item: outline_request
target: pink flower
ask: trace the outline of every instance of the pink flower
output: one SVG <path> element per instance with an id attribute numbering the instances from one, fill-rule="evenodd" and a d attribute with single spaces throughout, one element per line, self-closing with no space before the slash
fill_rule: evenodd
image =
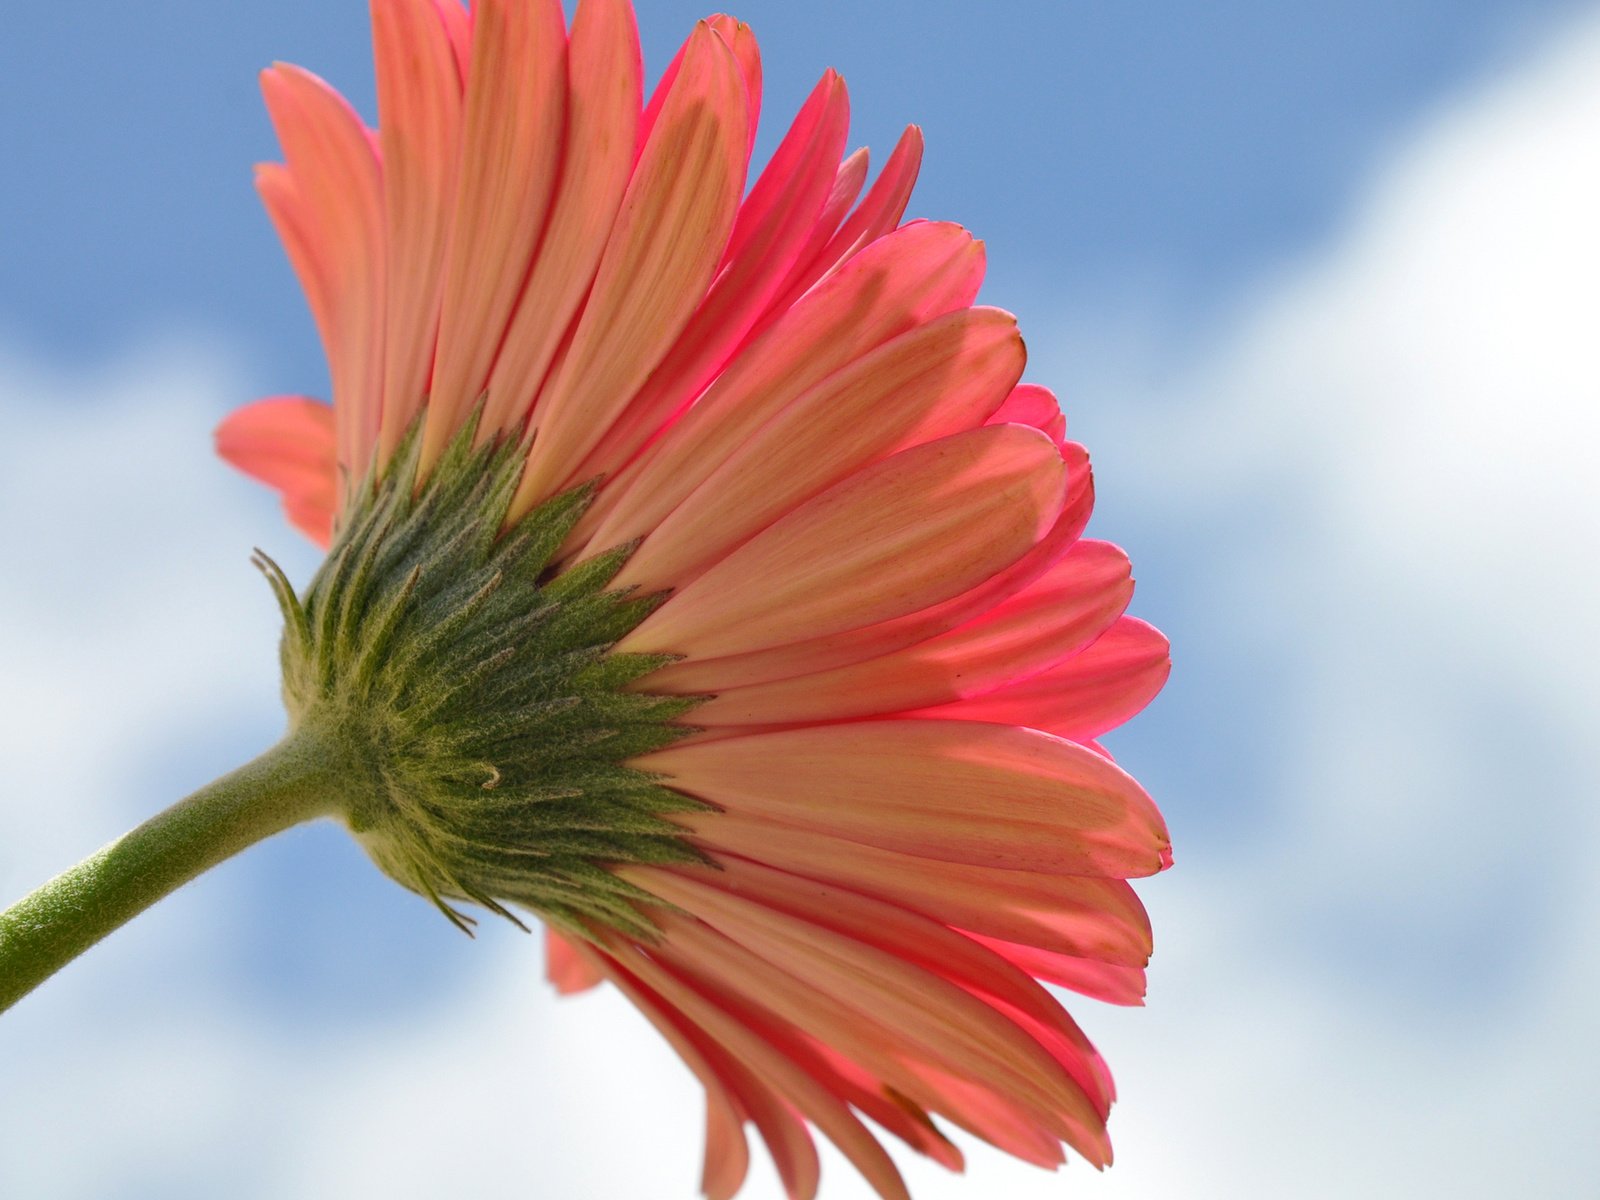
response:
<path id="1" fill-rule="evenodd" d="M 291 65 L 268 69 L 262 83 L 287 161 L 259 168 L 258 184 L 306 292 L 329 358 L 334 403 L 274 397 L 240 409 L 216 433 L 222 457 L 281 491 L 291 522 L 326 546 L 392 470 L 424 493 L 457 434 L 519 450 L 508 529 L 555 495 L 599 481 L 545 575 L 556 579 L 620 546 L 612 591 L 666 596 L 604 653 L 663 656 L 627 693 L 705 698 L 677 720 L 694 731 L 623 762 L 693 801 L 669 826 L 694 852 L 674 861 L 593 861 L 631 895 L 640 924 L 570 917 L 549 934 L 550 975 L 564 992 L 610 979 L 662 1032 L 706 1087 L 706 1194 L 731 1197 L 746 1175 L 745 1124 L 755 1122 L 792 1196 L 813 1195 L 818 1171 L 809 1126 L 832 1138 L 885 1197 L 906 1194 L 897 1171 L 858 1114 L 955 1170 L 962 1158 L 929 1118 L 936 1114 L 1030 1163 L 1059 1165 L 1063 1143 L 1103 1166 L 1112 1083 L 1104 1063 L 1040 979 L 1116 1004 L 1140 1003 L 1151 930 L 1128 880 L 1170 864 L 1167 834 L 1152 801 L 1092 740 L 1142 709 L 1167 677 L 1167 641 L 1124 611 L 1133 589 L 1125 555 L 1081 535 L 1093 501 L 1089 467 L 1048 390 L 1020 382 L 1026 352 L 1010 314 L 973 304 L 984 269 L 982 246 L 955 224 L 901 221 L 921 159 L 921 135 L 908 130 L 869 189 L 866 151 L 845 156 L 848 110 L 844 81 L 827 71 L 748 194 L 746 176 L 761 96 L 760 58 L 749 28 L 721 15 L 698 25 L 646 104 L 633 13 L 625 0 L 583 0 L 568 31 L 557 0 L 373 0 L 380 124 L 374 132 L 322 81 Z"/>

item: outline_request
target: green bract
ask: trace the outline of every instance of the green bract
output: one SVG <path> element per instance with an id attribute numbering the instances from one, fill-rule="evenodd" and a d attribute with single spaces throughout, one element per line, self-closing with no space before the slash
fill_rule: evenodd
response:
<path id="1" fill-rule="evenodd" d="M 337 749 L 345 782 L 340 804 L 347 823 L 378 866 L 398 882 L 434 901 L 460 927 L 471 922 L 450 901 L 472 901 L 516 922 L 507 905 L 521 906 L 575 933 L 590 921 L 648 938 L 653 930 L 632 904 L 645 895 L 616 877 L 608 865 L 702 860 L 667 814 L 707 807 L 626 763 L 690 732 L 673 721 L 700 702 L 694 697 L 656 695 L 629 687 L 671 659 L 610 651 L 664 598 L 604 590 L 634 548 L 629 544 L 585 561 L 551 566 L 558 550 L 592 499 L 591 486 L 557 495 L 507 529 L 504 520 L 525 459 L 514 441 L 474 449 L 475 420 L 461 431 L 425 483 L 415 489 L 416 428 L 380 479 L 368 482 L 350 505 L 330 553 L 302 598 L 265 554 L 257 561 L 272 583 L 286 622 L 281 647 L 285 702 L 293 729 Z"/>

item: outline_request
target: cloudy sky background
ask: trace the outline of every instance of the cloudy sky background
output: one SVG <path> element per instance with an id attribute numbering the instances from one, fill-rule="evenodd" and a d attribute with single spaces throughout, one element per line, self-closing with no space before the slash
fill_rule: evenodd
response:
<path id="1" fill-rule="evenodd" d="M 1167 809 L 1179 868 L 1145 887 L 1159 939 L 1147 1009 L 1073 1005 L 1118 1072 L 1117 1165 L 1102 1177 L 1078 1163 L 1059 1179 L 973 1149 L 965 1182 L 908 1162 L 918 1197 L 1586 1196 L 1600 1168 L 1593 998 L 1600 986 L 1596 704 L 1600 388 L 1600 9 L 1584 4 L 1471 0 L 1299 6 L 1016 3 L 978 23 L 971 4 L 743 5 L 764 44 L 769 145 L 825 64 L 851 81 L 860 141 L 886 148 L 904 120 L 924 124 L 931 152 L 913 213 L 961 219 L 989 241 L 989 300 L 1020 313 L 1038 378 L 1063 394 L 1071 428 L 1095 453 L 1101 501 L 1093 531 L 1130 548 L 1141 584 L 1134 610 L 1173 636 L 1177 669 L 1167 693 L 1112 744 Z M 265 496 L 209 458 L 209 429 L 228 407 L 266 391 L 326 390 L 315 334 L 249 186 L 249 164 L 274 153 L 252 76 L 273 57 L 313 66 L 370 109 L 364 6 L 296 0 L 248 9 L 174 2 L 30 9 L 0 41 L 0 562 L 0 891 L 8 900 L 276 737 L 275 606 L 246 558 L 260 544 L 303 581 L 316 564 Z M 197 1197 L 690 1197 L 698 1175 L 700 1102 L 693 1080 L 616 995 L 554 1001 L 529 938 L 494 927 L 472 944 L 387 880 L 333 827 L 297 830 L 226 865 L 117 934 L 0 1020 L 0 1194 L 85 1200 Z M 699 10 L 662 0 L 642 19 L 648 61 L 658 70 Z M 827 1159 L 824 1198 L 865 1195 L 845 1164 Z M 751 1200 L 779 1195 L 760 1154 Z"/>

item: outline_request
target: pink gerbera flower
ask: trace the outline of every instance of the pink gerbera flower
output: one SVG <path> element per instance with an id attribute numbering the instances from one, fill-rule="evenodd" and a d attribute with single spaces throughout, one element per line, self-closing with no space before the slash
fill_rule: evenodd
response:
<path id="1" fill-rule="evenodd" d="M 845 84 L 827 71 L 751 188 L 745 185 L 762 86 L 751 30 L 721 15 L 698 25 L 646 103 L 633 13 L 625 0 L 582 0 L 569 30 L 555 0 L 373 0 L 380 124 L 374 132 L 317 77 L 280 64 L 262 78 L 287 161 L 260 167 L 257 182 L 309 299 L 329 360 L 334 402 L 275 397 L 238 410 L 217 431 L 221 455 L 281 491 L 291 522 L 332 551 L 304 596 L 274 576 L 286 614 L 285 689 L 295 729 L 338 748 L 349 766 L 345 818 L 381 867 L 464 923 L 461 901 L 547 921 L 551 977 L 564 992 L 609 979 L 658 1027 L 706 1087 L 706 1194 L 731 1197 L 746 1175 L 745 1125 L 756 1124 L 792 1196 L 812 1196 L 818 1172 L 809 1126 L 833 1139 L 884 1197 L 906 1191 L 862 1116 L 953 1169 L 962 1163 L 934 1115 L 1035 1164 L 1061 1164 L 1064 1144 L 1102 1166 L 1113 1084 L 1103 1062 L 1040 979 L 1116 1004 L 1140 1002 L 1151 931 L 1127 880 L 1170 862 L 1164 823 L 1145 792 L 1092 740 L 1144 707 L 1167 677 L 1167 642 L 1124 611 L 1133 587 L 1122 551 L 1081 537 L 1093 501 L 1089 468 L 1048 390 L 1020 382 L 1026 354 L 1011 315 L 975 304 L 983 247 L 955 224 L 902 221 L 922 151 L 909 129 L 869 189 L 866 151 L 848 155 Z"/>

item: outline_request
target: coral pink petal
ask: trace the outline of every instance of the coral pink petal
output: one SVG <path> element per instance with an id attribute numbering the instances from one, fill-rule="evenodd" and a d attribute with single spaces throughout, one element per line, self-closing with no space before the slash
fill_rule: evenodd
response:
<path id="1" fill-rule="evenodd" d="M 752 1072 L 744 1072 L 750 1081 L 740 1088 L 740 1093 L 768 1148 L 787 1195 L 798 1200 L 814 1200 L 820 1181 L 820 1163 L 804 1114 L 779 1094 L 779 1090 Z M 732 1053 L 719 1047 L 719 1051 L 731 1070 L 743 1070 Z M 715 1044 L 708 1034 L 700 1033 L 706 1043 Z"/>
<path id="2" fill-rule="evenodd" d="M 921 1106 L 884 1088 L 873 1074 L 819 1042 L 796 1031 L 784 1047 L 789 1054 L 833 1093 L 915 1150 L 955 1173 L 964 1170 L 964 1155 L 939 1129 Z"/>
<path id="3" fill-rule="evenodd" d="M 759 1031 L 767 1045 L 782 1040 L 776 1031 L 791 1026 L 807 1038 L 832 1047 L 927 1112 L 941 1113 L 965 1128 L 976 1129 L 1012 1153 L 1054 1152 L 1054 1162 L 1060 1162 L 1058 1139 L 1046 1126 L 1056 1122 L 1034 1103 L 1002 1094 L 990 1077 L 986 1063 L 975 1063 L 983 1077 L 976 1080 L 949 1063 L 950 1053 L 941 1045 L 928 1045 L 849 992 L 837 994 L 817 980 L 790 972 L 787 963 L 774 961 L 697 920 L 664 911 L 657 920 L 668 936 L 661 950 L 677 974 L 692 981 L 698 991 L 732 998 L 747 1027 Z"/>
<path id="4" fill-rule="evenodd" d="M 565 334 L 590 288 L 632 172 L 631 148 L 640 118 L 642 64 L 633 10 L 627 0 L 582 0 L 574 18 L 568 52 L 569 86 L 561 171 L 547 226 L 490 375 L 479 442 L 499 434 L 520 435 Z"/>
<path id="5" fill-rule="evenodd" d="M 792 1026 L 777 1023 L 768 1015 L 724 991 L 716 993 L 718 1003 L 777 1048 L 832 1095 L 868 1117 L 915 1150 L 953 1171 L 963 1170 L 964 1160 L 960 1151 L 941 1132 L 924 1109 L 904 1096 L 897 1096 L 883 1086 L 880 1080 L 871 1072 Z"/>
<path id="6" fill-rule="evenodd" d="M 899 225 L 920 171 L 924 146 L 921 130 L 914 126 L 906 129 L 876 181 L 860 205 L 828 240 L 818 248 L 810 259 L 797 265 L 770 311 L 773 320 L 823 277 Z"/>
<path id="7" fill-rule="evenodd" d="M 702 1189 L 708 1200 L 730 1200 L 738 1192 L 748 1173 L 749 1151 L 742 1124 L 752 1108 L 746 1097 L 754 1099 L 758 1110 L 764 1097 L 751 1095 L 758 1089 L 747 1086 L 748 1074 L 707 1043 L 689 1019 L 611 960 L 586 947 L 578 952 L 589 972 L 610 979 L 647 1018 L 699 1080 L 705 1092 L 707 1124 Z"/>
<path id="8" fill-rule="evenodd" d="M 820 1180 L 820 1165 L 814 1143 L 804 1117 L 782 1094 L 780 1090 L 741 1063 L 735 1055 L 688 1017 L 683 1017 L 691 1037 L 711 1061 L 715 1062 L 729 1080 L 744 1109 L 761 1134 L 788 1195 L 799 1198 L 815 1197 Z M 718 1161 L 720 1152 L 707 1137 L 707 1173 L 731 1174 L 729 1168 Z"/>
<path id="9" fill-rule="evenodd" d="M 790 292 L 803 278 L 822 249 L 836 233 L 864 186 L 870 163 L 869 151 L 864 146 L 853 152 L 840 164 L 829 195 L 804 247 L 777 292 L 783 299 L 770 306 L 761 327 L 767 327 L 774 315 L 786 310 L 800 294 Z"/>
<path id="10" fill-rule="evenodd" d="M 438 342 L 418 470 L 428 471 L 482 393 L 548 213 L 560 163 L 567 100 L 566 31 L 560 0 L 480 0 L 475 4 L 471 66 L 465 99 L 464 134 L 449 245 L 444 266 Z"/>
<path id="11" fill-rule="evenodd" d="M 728 1093 L 747 1120 L 754 1121 L 788 1195 L 814 1198 L 820 1178 L 820 1165 L 812 1137 L 802 1114 L 796 1111 L 779 1090 L 749 1068 L 698 1023 L 657 995 L 654 1002 L 666 1008 L 682 1029 L 683 1036 L 725 1082 Z M 748 1147 L 741 1128 L 728 1130 L 724 1118 L 708 1126 L 703 1181 L 708 1197 L 737 1179 L 736 1191 L 748 1169 Z M 614 970 L 619 981 L 630 978 L 619 965 Z M 708 1111 L 714 1105 L 708 1088 Z M 720 1118 L 725 1109 L 716 1104 Z"/>
<path id="12" fill-rule="evenodd" d="M 331 540 L 335 511 L 337 469 L 333 411 L 328 405 L 310 398 L 289 396 L 263 399 L 237 409 L 221 422 L 214 434 L 217 453 L 234 467 L 278 490 L 293 524 L 323 547 Z"/>
<path id="13" fill-rule="evenodd" d="M 312 275 L 306 286 L 322 333 L 331 375 L 339 462 L 353 484 L 365 475 L 376 439 L 380 407 L 384 313 L 384 264 L 381 169 L 369 133 L 348 103 L 321 80 L 300 68 L 281 64 L 261 73 L 261 87 L 287 161 L 287 173 L 269 170 L 258 176 L 264 198 L 281 229 L 303 280 Z"/>
<path id="14" fill-rule="evenodd" d="M 1130 885 L 1121 880 L 1002 869 L 924 858 L 730 812 L 682 815 L 678 818 L 710 853 L 729 853 L 895 903 L 972 933 L 1122 965 L 1143 966 L 1152 947 L 1148 917 Z"/>
<path id="15" fill-rule="evenodd" d="M 568 995 L 586 991 L 598 985 L 605 978 L 595 965 L 592 957 L 581 954 L 570 939 L 547 925 L 545 931 L 546 977 L 560 995 Z"/>
<path id="16" fill-rule="evenodd" d="M 696 988 L 689 986 L 678 974 L 629 947 L 614 950 L 618 963 L 633 973 L 682 1010 L 686 1016 L 784 1096 L 839 1147 L 884 1200 L 910 1200 L 892 1160 L 836 1095 L 744 1022 Z M 814 1196 L 816 1181 L 814 1177 L 802 1181 L 784 1180 L 791 1196 Z"/>
<path id="17" fill-rule="evenodd" d="M 616 586 L 638 585 L 648 591 L 683 584 L 775 520 L 861 468 L 910 446 L 978 426 L 1003 398 L 1022 369 L 1025 354 L 1013 317 L 997 309 L 962 309 L 904 334 L 832 375 L 777 414 L 740 447 L 644 541 L 618 577 Z"/>
<path id="18" fill-rule="evenodd" d="M 570 478 L 583 479 L 612 474 L 713 379 L 753 325 L 806 240 L 829 193 L 844 148 L 849 115 L 846 90 L 840 77 L 829 71 L 817 86 L 740 210 L 722 271 L 676 343 L 631 404 Z"/>
<path id="19" fill-rule="evenodd" d="M 747 160 L 753 151 L 763 100 L 763 69 L 758 43 L 751 26 L 726 14 L 716 14 L 706 19 L 709 25 L 728 46 L 739 64 L 745 84 L 748 119 Z"/>
<path id="20" fill-rule="evenodd" d="M 433 0 L 448 35 L 455 61 L 458 78 L 465 79 L 469 73 L 473 24 L 473 12 L 454 0 Z"/>
<path id="21" fill-rule="evenodd" d="M 887 957 L 887 961 L 914 965 L 979 997 L 1038 1043 L 1032 1047 L 1009 1031 L 1003 1034 L 1021 1055 L 1013 1064 L 1024 1071 L 1036 1066 L 1061 1083 L 1056 1067 L 1071 1079 L 1069 1108 L 1087 1140 L 1098 1143 L 1111 1098 L 1102 1062 L 1060 1005 L 1035 981 L 989 949 L 927 916 L 882 900 L 739 858 L 721 857 L 716 868 L 669 870 L 642 868 L 626 873 L 643 887 L 685 908 L 737 939 L 754 924 L 767 935 L 796 938 L 825 954 L 867 957 L 872 951 Z M 1046 1066 L 1040 1048 L 1055 1062 Z"/>
<path id="22" fill-rule="evenodd" d="M 818 195 L 815 204 L 798 205 L 809 211 L 799 233 L 808 234 L 830 192 L 844 153 L 849 111 L 847 93 L 842 77 L 830 69 L 818 80 L 761 175 L 744 200 L 720 264 L 723 269 L 752 252 L 759 254 L 764 232 L 790 223 L 774 215 L 797 206 L 789 193 L 797 187 Z M 827 152 L 818 154 L 818 147 L 827 148 Z"/>
<path id="23" fill-rule="evenodd" d="M 698 1022 L 655 992 L 655 1003 L 665 1007 L 679 1025 L 685 1038 L 725 1083 L 728 1092 L 746 1118 L 754 1122 L 770 1154 L 787 1194 L 797 1198 L 814 1198 L 820 1179 L 820 1165 L 812 1137 L 803 1117 L 783 1095 L 782 1091 L 749 1067 Z M 741 1129 L 734 1131 L 708 1125 L 704 1177 L 708 1192 L 713 1192 L 738 1175 L 740 1184 L 748 1169 L 748 1147 Z M 614 966 L 619 982 L 630 978 L 620 964 Z M 712 1102 L 708 1088 L 708 1109 Z"/>
<path id="24" fill-rule="evenodd" d="M 739 63 L 746 90 L 746 103 L 748 115 L 748 138 L 746 150 L 747 161 L 753 152 L 763 100 L 763 67 L 757 39 L 751 27 L 746 23 L 726 14 L 719 13 L 707 18 L 707 22 L 730 49 Z"/>
<path id="25" fill-rule="evenodd" d="M 680 966 L 673 972 L 693 985 L 708 1002 L 713 1003 L 799 1067 L 830 1095 L 860 1111 L 917 1150 L 952 1170 L 962 1169 L 962 1155 L 935 1126 L 924 1109 L 902 1096 L 892 1096 L 873 1074 L 827 1046 L 754 1005 L 750 1000 Z M 714 1063 L 721 1051 L 705 1041 L 703 1033 L 695 1039 Z M 629 977 L 618 982 L 622 987 L 643 986 Z M 854 1139 L 860 1135 L 851 1128 L 847 1133 Z M 663 960 L 671 954 L 658 954 Z"/>
<path id="26" fill-rule="evenodd" d="M 958 595 L 1020 559 L 1047 531 L 1061 498 L 1065 473 L 1052 445 L 1038 433 L 1015 425 L 974 430 L 920 445 L 860 471 L 779 520 L 673 596 L 619 643 L 620 650 L 713 657 L 813 638 L 898 617 Z"/>
<path id="27" fill-rule="evenodd" d="M 1104 1125 L 1087 1098 L 1047 1050 L 999 1011 L 932 970 L 882 953 L 874 947 L 749 900 L 734 898 L 681 877 L 670 881 L 652 880 L 664 898 L 699 915 L 704 925 L 664 913 L 658 920 L 667 935 L 666 949 L 682 953 L 683 960 L 865 1066 L 932 1112 L 948 1108 L 939 1083 L 946 1079 L 965 1080 L 986 1090 L 984 1107 L 1008 1106 L 1029 1124 L 1073 1145 L 1093 1161 L 1103 1161 Z M 958 1121 L 969 1114 L 953 1111 L 947 1114 Z"/>
<path id="28" fill-rule="evenodd" d="M 1053 1117 L 1029 1101 L 1000 1090 L 985 1067 L 976 1079 L 951 1063 L 940 1045 L 922 1045 L 902 1028 L 886 1021 L 881 1010 L 851 1001 L 856 989 L 837 995 L 765 958 L 698 921 L 667 912 L 657 919 L 669 936 L 662 953 L 672 959 L 675 971 L 741 1012 L 745 1023 L 776 1045 L 783 1041 L 781 1030 L 792 1028 L 809 1041 L 829 1046 L 925 1112 L 937 1113 L 1020 1158 L 1050 1168 L 1063 1160 Z"/>
<path id="29" fill-rule="evenodd" d="M 891 152 L 879 177 L 861 204 L 844 223 L 819 257 L 817 264 L 829 270 L 900 224 L 920 172 L 924 149 L 924 141 L 920 127 L 908 126 Z"/>
<path id="30" fill-rule="evenodd" d="M 762 104 L 763 74 L 758 43 L 750 26 L 726 14 L 714 14 L 703 22 L 729 47 L 738 63 L 745 88 L 749 127 L 746 156 L 752 153 Z M 693 41 L 692 35 L 681 46 L 662 74 L 641 118 L 635 158 L 641 155 L 657 122 Z"/>
<path id="31" fill-rule="evenodd" d="M 388 261 L 383 395 L 377 445 L 379 467 L 389 459 L 425 402 L 434 353 L 445 253 L 448 241 L 459 154 L 462 89 L 449 33 L 436 0 L 376 0 L 372 8 L 384 184 L 385 227 Z"/>
<path id="32" fill-rule="evenodd" d="M 1099 635 L 1121 614 L 1133 592 L 1127 556 L 1107 542 L 1080 541 L 1039 579 L 987 613 L 942 636 L 858 664 L 719 693 L 694 711 L 693 722 L 698 726 L 747 725 L 835 720 L 916 709 L 951 702 L 1035 674 L 1076 652 Z"/>
<path id="33" fill-rule="evenodd" d="M 922 1084 L 940 1097 L 940 1105 L 936 1111 L 976 1136 L 1022 1161 L 1046 1170 L 1055 1170 L 1065 1162 L 1060 1136 L 1043 1126 L 1019 1105 L 996 1093 L 990 1086 L 974 1082 L 927 1064 L 920 1064 L 918 1070 Z"/>
<path id="34" fill-rule="evenodd" d="M 707 1200 L 731 1200 L 742 1187 L 748 1173 L 749 1149 L 742 1125 L 724 1101 L 713 1099 L 708 1090 L 706 1105 L 706 1132 L 701 1191 Z"/>
<path id="35" fill-rule="evenodd" d="M 775 293 L 777 298 L 769 304 L 747 339 L 752 339 L 764 333 L 795 304 L 823 273 L 816 265 L 820 253 L 835 235 L 864 186 L 869 166 L 869 153 L 865 147 L 852 153 L 841 163 L 828 198 L 803 247 Z"/>
<path id="36" fill-rule="evenodd" d="M 671 785 L 728 810 L 907 854 L 993 868 L 1128 878 L 1160 871 L 1169 842 L 1163 821 L 1143 789 L 1120 768 L 1080 746 L 1030 729 L 955 721 L 886 720 L 804 728 L 671 747 L 634 760 L 639 768 L 663 773 Z M 825 795 L 814 785 L 817 778 L 829 780 Z"/>
<path id="37" fill-rule="evenodd" d="M 749 1169 L 749 1146 L 744 1134 L 743 1125 L 725 1099 L 713 1097 L 708 1089 L 705 1110 L 706 1137 L 700 1190 L 707 1200 L 731 1200 L 742 1187 Z"/>
<path id="38" fill-rule="evenodd" d="M 326 354 L 333 354 L 339 347 L 339 297 L 333 290 L 339 273 L 328 259 L 329 247 L 301 188 L 286 165 L 277 163 L 256 164 L 254 175 L 255 187 L 281 241 L 306 298 Z"/>
<path id="39" fill-rule="evenodd" d="M 537 433 L 508 520 L 514 520 L 551 494 L 603 435 L 670 348 L 704 294 L 737 212 L 746 166 L 747 115 L 744 84 L 737 61 L 719 37 L 703 24 L 693 37 L 669 97 L 632 178 L 569 349 L 541 398 Z"/>
<path id="40" fill-rule="evenodd" d="M 698 25 L 695 32 L 680 45 L 674 56 L 664 69 L 642 111 L 638 125 L 633 157 L 635 165 L 647 144 L 676 81 L 685 57 L 699 32 Z"/>
<path id="41" fill-rule="evenodd" d="M 1145 993 L 1145 972 L 1142 966 L 1108 962 L 1036 946 L 1009 942 L 1004 939 L 968 932 L 970 936 L 1036 978 L 1068 988 L 1098 1000 L 1124 1006 L 1143 1005 Z"/>
<path id="42" fill-rule="evenodd" d="M 663 437 L 601 493 L 576 535 L 594 550 L 604 550 L 637 538 L 652 529 L 768 418 L 827 376 L 881 344 L 929 320 L 970 304 L 982 280 L 984 255 L 967 232 L 956 225 L 926 223 L 886 237 L 794 307 L 766 335 L 749 343 L 701 398 Z"/>
<path id="43" fill-rule="evenodd" d="M 1168 639 L 1149 624 L 1132 617 L 1121 617 L 1096 641 L 1080 653 L 1037 675 L 958 703 L 927 709 L 918 716 L 1024 724 L 1076 741 L 1086 741 L 1120 725 L 1142 710 L 1161 689 L 1171 671 Z"/>
<path id="44" fill-rule="evenodd" d="M 686 660 L 668 665 L 650 676 L 650 689 L 680 694 L 713 694 L 727 689 L 818 672 L 879 657 L 940 635 L 982 614 L 1034 581 L 1071 548 L 1083 529 L 1093 504 L 1092 478 L 1080 447 L 1068 442 L 1066 494 L 1048 534 L 1021 558 L 962 594 L 900 617 L 840 633 L 762 650 L 707 660 Z"/>
<path id="45" fill-rule="evenodd" d="M 1004 403 L 990 418 L 992 423 L 1016 423 L 1030 425 L 1046 433 L 1059 447 L 1065 443 L 1066 420 L 1055 394 L 1048 389 L 1038 385 L 1022 384 L 1013 390 Z"/>

